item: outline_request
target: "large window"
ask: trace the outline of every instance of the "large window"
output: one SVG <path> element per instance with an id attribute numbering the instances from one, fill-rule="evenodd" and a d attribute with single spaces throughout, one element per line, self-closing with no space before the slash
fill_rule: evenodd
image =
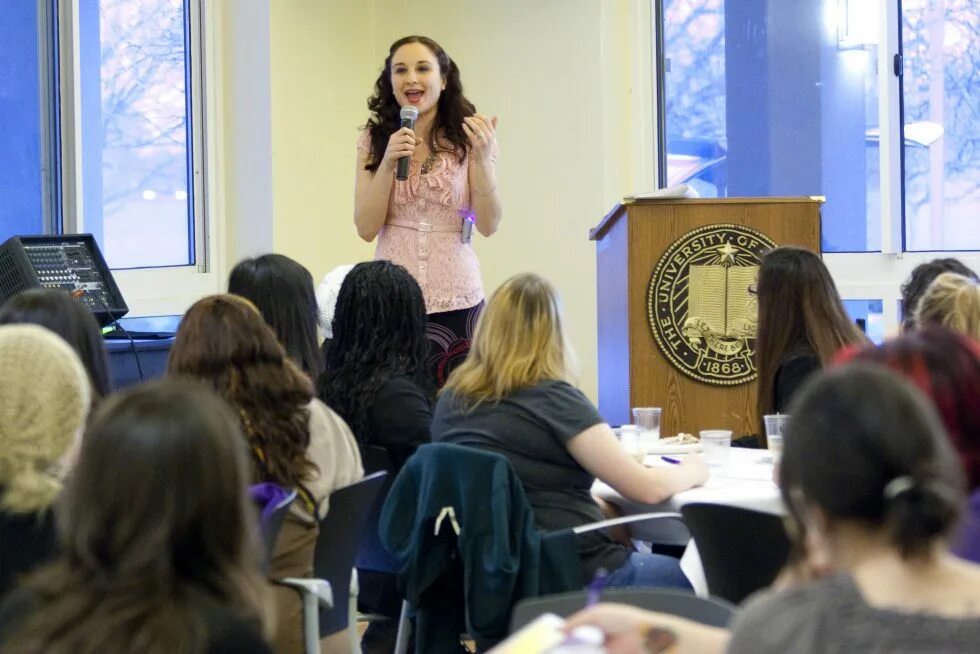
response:
<path id="1" fill-rule="evenodd" d="M 196 41 L 192 28 L 192 3 L 187 0 L 78 0 L 80 102 L 83 214 L 84 228 L 98 235 L 110 267 L 123 268 L 190 265 L 196 263 L 195 222 L 204 218 L 196 211 L 194 128 L 195 124 L 192 44 Z"/>
<path id="2" fill-rule="evenodd" d="M 661 183 L 688 183 L 706 197 L 819 195 L 827 198 L 822 210 L 822 250 L 853 315 L 877 338 L 896 326 L 898 285 L 913 267 L 946 251 L 978 268 L 980 241 L 980 3 L 975 0 L 652 0 L 662 37 L 658 44 L 661 140 Z"/>
<path id="3" fill-rule="evenodd" d="M 730 1 L 720 0 L 663 0 L 664 32 L 667 183 L 691 183 L 702 196 L 781 196 L 822 195 L 828 198 L 823 210 L 823 247 L 825 251 L 866 251 L 879 249 L 878 204 L 878 121 L 877 58 L 872 33 L 843 34 L 826 18 L 826 0 Z"/>
<path id="4" fill-rule="evenodd" d="M 880 40 L 879 0 L 662 0 L 667 183 L 690 183 L 704 196 L 825 195 L 824 215 L 823 248 L 825 252 L 877 251 L 881 245 L 880 162 L 880 126 L 878 63 Z M 901 17 L 904 58 L 904 140 L 905 250 L 980 250 L 980 86 L 975 75 L 980 66 L 980 3 L 970 0 L 903 0 Z M 886 101 L 898 104 L 897 94 Z"/>
<path id="5" fill-rule="evenodd" d="M 980 3 L 975 0 L 902 0 L 902 37 L 904 49 L 905 193 L 905 236 L 907 250 L 980 250 L 980 61 Z"/>
<path id="6" fill-rule="evenodd" d="M 0 240 L 15 234 L 90 232 L 94 234 L 113 269 L 182 266 L 204 271 L 206 262 L 203 192 L 203 131 L 200 0 L 17 0 L 5 3 L 0 28 L 0 170 Z"/>

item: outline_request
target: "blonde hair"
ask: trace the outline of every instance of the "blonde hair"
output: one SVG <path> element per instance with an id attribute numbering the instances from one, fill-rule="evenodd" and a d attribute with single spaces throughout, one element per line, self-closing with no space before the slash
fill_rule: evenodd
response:
<path id="1" fill-rule="evenodd" d="M 484 401 L 497 401 L 518 390 L 532 386 L 544 380 L 571 381 L 574 365 L 574 356 L 565 338 L 557 294 L 549 283 L 536 274 L 526 273 L 509 278 L 492 295 L 478 322 L 471 349 L 465 361 L 450 375 L 442 391 L 452 391 L 464 406 L 472 408 Z"/>
<path id="2" fill-rule="evenodd" d="M 940 325 L 980 341 L 980 285 L 966 277 L 955 273 L 943 273 L 934 280 L 921 297 L 915 311 L 915 325 L 920 328 L 929 325 Z"/>

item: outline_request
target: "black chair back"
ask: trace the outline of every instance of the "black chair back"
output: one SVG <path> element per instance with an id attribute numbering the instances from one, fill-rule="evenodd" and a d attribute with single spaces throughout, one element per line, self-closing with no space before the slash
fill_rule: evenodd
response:
<path id="1" fill-rule="evenodd" d="M 364 530 L 370 509 L 383 486 L 388 475 L 384 471 L 371 474 L 356 483 L 335 491 L 330 495 L 328 515 L 321 521 L 314 556 L 314 577 L 326 580 L 330 583 L 334 598 L 333 608 L 320 611 L 320 637 L 348 628 L 349 600 L 351 575 L 358 546 Z"/>
<path id="2" fill-rule="evenodd" d="M 354 566 L 359 569 L 394 574 L 398 572 L 399 568 L 397 561 L 381 544 L 378 533 L 378 526 L 383 505 L 396 475 L 389 455 L 386 449 L 380 446 L 367 445 L 361 448 L 362 463 L 366 472 L 371 473 L 383 471 L 388 473 L 386 478 L 371 507 L 357 550 Z"/>
<path id="3" fill-rule="evenodd" d="M 602 601 L 625 604 L 648 610 L 681 617 L 707 625 L 722 628 L 728 627 L 736 611 L 734 606 L 723 600 L 712 598 L 700 598 L 688 592 L 666 589 L 642 588 L 613 588 L 602 592 Z M 563 617 L 567 617 L 584 608 L 587 594 L 586 590 L 526 599 L 515 604 L 511 617 L 510 632 L 514 633 L 544 613 L 552 613 Z"/>
<path id="4" fill-rule="evenodd" d="M 683 506 L 681 512 L 697 547 L 711 595 L 739 604 L 750 594 L 771 584 L 787 561 L 790 545 L 780 516 L 726 505 L 693 503 Z"/>

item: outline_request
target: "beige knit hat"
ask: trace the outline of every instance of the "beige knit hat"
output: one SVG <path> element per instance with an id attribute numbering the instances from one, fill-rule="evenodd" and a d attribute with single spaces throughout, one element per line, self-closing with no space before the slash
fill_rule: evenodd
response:
<path id="1" fill-rule="evenodd" d="M 77 354 L 64 340 L 46 328 L 29 324 L 0 325 L 0 494 L 0 509 L 16 513 L 31 513 L 47 508 L 61 489 L 57 468 L 59 461 L 69 450 L 86 419 L 91 393 L 87 374 Z"/>
<path id="2" fill-rule="evenodd" d="M 354 264 L 339 266 L 328 272 L 315 291 L 318 305 L 318 323 L 325 338 L 333 340 L 332 325 L 336 304 L 341 286 L 348 273 L 353 269 Z"/>

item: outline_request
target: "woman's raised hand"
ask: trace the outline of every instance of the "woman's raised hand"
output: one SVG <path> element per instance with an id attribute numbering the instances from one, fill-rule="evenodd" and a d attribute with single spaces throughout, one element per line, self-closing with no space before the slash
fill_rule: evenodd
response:
<path id="1" fill-rule="evenodd" d="M 477 113 L 464 119 L 462 127 L 470 142 L 470 153 L 478 162 L 488 162 L 494 149 L 495 139 L 495 130 L 497 123 L 497 117 L 489 118 L 482 114 Z"/>
<path id="2" fill-rule="evenodd" d="M 395 170 L 398 160 L 403 157 L 410 157 L 414 154 L 417 144 L 417 140 L 412 130 L 406 127 L 402 127 L 391 135 L 381 163 L 381 167 L 390 172 Z"/>

